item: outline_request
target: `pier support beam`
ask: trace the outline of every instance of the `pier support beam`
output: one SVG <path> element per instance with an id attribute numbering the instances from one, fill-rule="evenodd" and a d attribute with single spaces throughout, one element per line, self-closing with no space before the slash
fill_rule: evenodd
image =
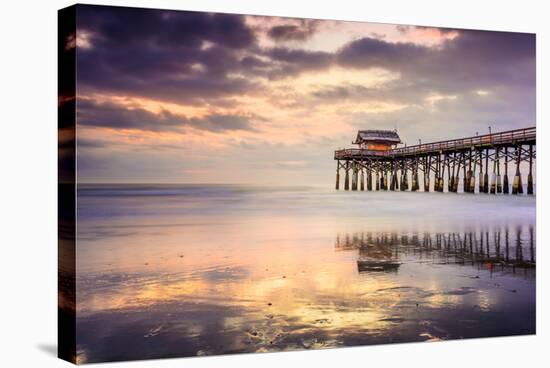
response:
<path id="1" fill-rule="evenodd" d="M 516 156 L 517 154 L 516 163 L 516 171 L 512 187 L 512 194 L 518 195 L 523 193 L 523 189 L 520 170 L 521 154 L 521 146 L 517 146 L 519 147 L 516 147 Z"/>
<path id="2" fill-rule="evenodd" d="M 489 191 L 489 184 L 488 169 L 489 169 L 488 165 L 489 153 L 489 149 L 486 149 L 485 164 L 484 186 L 483 191 L 484 193 L 488 193 Z"/>
<path id="3" fill-rule="evenodd" d="M 445 153 L 443 161 L 440 160 L 439 176 L 438 189 L 439 192 L 443 192 L 444 190 L 444 184 L 445 168 L 447 159 L 447 155 Z"/>
<path id="4" fill-rule="evenodd" d="M 397 171 L 395 167 L 396 163 L 392 161 L 391 166 L 390 188 L 391 191 L 395 191 L 397 186 Z"/>
<path id="5" fill-rule="evenodd" d="M 448 166 L 448 192 L 454 192 L 455 171 L 456 165 L 456 151 L 453 155 L 452 162 L 452 166 Z"/>
<path id="6" fill-rule="evenodd" d="M 339 190 L 340 175 L 339 171 L 340 167 L 340 163 L 338 159 L 337 163 L 336 176 L 336 180 L 335 189 L 338 190 Z"/>
<path id="7" fill-rule="evenodd" d="M 475 193 L 475 177 L 476 165 L 477 161 L 474 156 L 472 149 L 469 154 L 470 156 L 470 169 L 468 174 L 469 178 L 469 192 L 471 193 Z M 473 160 L 473 168 L 472 170 L 471 164 Z"/>
<path id="8" fill-rule="evenodd" d="M 367 191 L 372 191 L 372 172 L 369 167 L 366 172 L 367 178 Z"/>
<path id="9" fill-rule="evenodd" d="M 441 153 L 440 151 L 437 155 L 436 169 L 435 173 L 434 192 L 441 192 L 443 189 L 441 174 L 441 166 L 445 167 L 443 163 L 443 165 L 441 165 Z"/>
<path id="10" fill-rule="evenodd" d="M 527 194 L 531 195 L 534 193 L 533 182 L 532 172 L 533 162 L 533 147 L 531 144 L 529 147 L 529 170 L 528 177 L 527 190 Z"/>
<path id="11" fill-rule="evenodd" d="M 344 190 L 348 191 L 349 189 L 349 161 L 346 161 L 345 168 L 344 186 Z"/>
<path id="12" fill-rule="evenodd" d="M 429 192 L 430 190 L 430 173 L 428 172 L 426 173 L 424 173 L 424 190 L 425 192 Z"/>
<path id="13" fill-rule="evenodd" d="M 454 177 L 453 184 L 453 192 L 457 193 L 458 192 L 459 178 L 461 165 L 462 161 L 462 157 L 461 154 L 456 155 L 458 160 L 458 161 L 456 165 L 456 173 Z M 453 168 L 453 173 L 455 173 L 454 169 Z"/>
<path id="14" fill-rule="evenodd" d="M 406 169 L 406 165 L 405 161 L 401 161 L 400 166 L 399 185 L 399 189 L 402 191 L 408 190 L 408 182 L 407 177 L 408 173 Z"/>
<path id="15" fill-rule="evenodd" d="M 467 169 L 465 164 L 464 177 L 464 183 L 463 190 L 466 194 L 471 192 L 470 188 L 471 174 L 472 176 L 471 166 L 472 160 L 471 151 L 467 152 L 469 153 L 464 153 L 465 161 L 466 162 L 467 161 L 468 162 Z"/>
<path id="16" fill-rule="evenodd" d="M 475 184 L 476 180 L 475 175 L 475 164 L 474 166 L 474 170 L 470 172 L 469 179 L 469 192 L 471 193 L 475 193 Z"/>
<path id="17" fill-rule="evenodd" d="M 490 194 L 496 194 L 497 178 L 496 172 L 497 162 L 497 150 L 495 150 L 495 155 L 493 159 L 493 169 L 491 177 L 490 192 Z"/>
<path id="18" fill-rule="evenodd" d="M 484 182 L 483 163 L 483 150 L 479 150 L 478 153 L 480 167 L 479 170 L 479 185 L 478 189 L 479 193 L 483 193 L 484 189 Z"/>
<path id="19" fill-rule="evenodd" d="M 364 173 L 364 169 L 362 168 L 361 168 L 360 173 L 360 190 L 363 191 L 365 190 Z"/>
<path id="20" fill-rule="evenodd" d="M 358 169 L 357 164 L 354 163 L 353 165 L 352 184 L 352 191 L 357 191 L 358 187 Z"/>
<path id="21" fill-rule="evenodd" d="M 496 193 L 502 193 L 502 185 L 500 173 L 500 163 L 499 148 L 497 148 L 495 153 L 496 167 Z"/>
<path id="22" fill-rule="evenodd" d="M 413 173 L 412 171 L 412 185 L 411 190 L 414 191 L 418 191 L 419 189 L 419 183 L 418 168 L 419 166 L 418 157 L 415 158 Z"/>
<path id="23" fill-rule="evenodd" d="M 463 184 L 463 192 L 466 193 L 468 192 L 468 184 L 469 184 L 467 180 L 468 180 L 467 175 L 467 164 L 466 162 L 467 158 L 466 153 L 462 153 L 463 161 L 463 176 L 462 180 Z"/>
<path id="24" fill-rule="evenodd" d="M 505 194 L 509 194 L 509 190 L 508 173 L 508 147 L 505 147 L 504 150 L 504 168 L 503 187 L 503 193 Z"/>
<path id="25" fill-rule="evenodd" d="M 427 157 L 426 159 L 425 157 L 424 168 L 424 190 L 425 192 L 429 192 L 430 190 L 430 182 L 431 162 L 431 157 Z"/>

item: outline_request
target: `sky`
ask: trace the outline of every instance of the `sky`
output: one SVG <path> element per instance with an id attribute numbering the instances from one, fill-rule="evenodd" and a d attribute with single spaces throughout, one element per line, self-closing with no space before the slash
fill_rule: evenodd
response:
<path id="1" fill-rule="evenodd" d="M 333 185 L 336 166 L 333 155 L 336 148 L 350 147 L 358 129 L 396 129 L 404 144 L 415 144 L 487 133 L 490 125 L 493 132 L 533 126 L 536 120 L 535 34 L 436 28 L 417 26 L 129 8 L 77 5 L 77 35 L 67 40 L 67 49 L 77 48 L 77 139 L 78 181 L 92 183 L 240 183 L 260 185 Z"/>

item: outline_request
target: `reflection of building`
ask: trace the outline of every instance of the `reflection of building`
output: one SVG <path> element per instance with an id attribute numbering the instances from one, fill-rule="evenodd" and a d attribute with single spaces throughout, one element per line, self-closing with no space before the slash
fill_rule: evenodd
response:
<path id="1" fill-rule="evenodd" d="M 397 272 L 397 271 L 401 263 L 388 260 L 378 260 L 362 259 L 357 260 L 358 273 L 369 272 Z"/>
<path id="2" fill-rule="evenodd" d="M 391 239 L 384 238 L 384 241 L 377 241 L 363 242 L 359 248 L 359 258 L 357 261 L 358 272 L 397 272 L 400 265 L 398 258 L 398 253 L 395 248 L 386 246 L 384 243 L 394 243 Z"/>
<path id="3" fill-rule="evenodd" d="M 470 232 L 460 233 L 415 234 L 379 233 L 368 232 L 342 236 L 338 235 L 335 246 L 336 250 L 351 251 L 357 251 L 358 257 L 357 262 L 358 272 L 391 271 L 397 271 L 401 263 L 400 259 L 404 256 L 411 257 L 428 258 L 439 264 L 469 264 L 491 270 L 510 270 L 515 273 L 516 267 L 527 270 L 536 268 L 534 230 L 531 226 L 528 231 L 518 228 L 514 230 Z"/>

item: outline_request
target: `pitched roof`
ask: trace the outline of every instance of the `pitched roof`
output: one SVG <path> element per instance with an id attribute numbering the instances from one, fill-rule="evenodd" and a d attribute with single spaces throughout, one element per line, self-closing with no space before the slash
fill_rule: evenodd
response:
<path id="1" fill-rule="evenodd" d="M 396 144 L 401 142 L 400 138 L 396 131 L 392 130 L 359 130 L 354 144 L 358 144 L 364 141 L 369 141 L 386 142 Z"/>

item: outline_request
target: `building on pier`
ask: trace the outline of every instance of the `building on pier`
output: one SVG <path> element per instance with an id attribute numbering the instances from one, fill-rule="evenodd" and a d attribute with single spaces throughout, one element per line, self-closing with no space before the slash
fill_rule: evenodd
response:
<path id="1" fill-rule="evenodd" d="M 358 145 L 360 149 L 363 149 L 375 151 L 388 151 L 396 147 L 398 143 L 402 143 L 400 138 L 396 130 L 359 130 L 356 138 L 353 144 Z"/>

